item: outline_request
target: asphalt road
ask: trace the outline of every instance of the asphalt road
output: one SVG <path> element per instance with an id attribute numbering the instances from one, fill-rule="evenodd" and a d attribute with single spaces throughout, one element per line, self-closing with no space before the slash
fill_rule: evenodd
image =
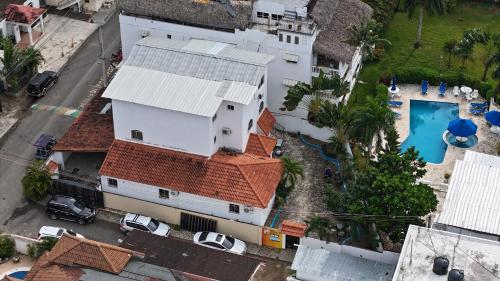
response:
<path id="1" fill-rule="evenodd" d="M 52 221 L 46 216 L 43 207 L 24 200 L 22 193 L 21 179 L 25 173 L 27 163 L 34 160 L 34 148 L 32 144 L 41 133 L 48 133 L 60 138 L 70 126 L 74 118 L 47 111 L 37 111 L 27 110 L 14 129 L 0 143 L 0 231 L 24 235 L 30 237 L 36 237 L 39 228 L 43 225 L 59 226 L 72 229 L 88 237 L 107 242 L 114 243 L 121 235 L 116 224 L 98 220 L 87 226 L 81 226 L 75 223 L 60 221 Z M 90 89 L 98 82 L 102 74 L 102 67 L 98 59 L 100 52 L 100 48 L 98 32 L 95 32 L 72 58 L 59 75 L 59 81 L 48 93 L 45 97 L 32 101 L 41 104 L 77 108 L 85 101 Z M 109 57 L 120 47 L 120 37 L 118 15 L 114 14 L 102 28 L 104 41 L 105 57 Z"/>

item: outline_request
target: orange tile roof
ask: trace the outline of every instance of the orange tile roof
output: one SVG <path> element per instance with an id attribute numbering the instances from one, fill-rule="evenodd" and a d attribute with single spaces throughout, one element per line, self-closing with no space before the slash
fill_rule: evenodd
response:
<path id="1" fill-rule="evenodd" d="M 304 237 L 307 226 L 306 224 L 301 223 L 290 220 L 283 220 L 281 228 L 283 233 L 287 235 L 298 237 Z"/>
<path id="2" fill-rule="evenodd" d="M 97 269 L 115 274 L 120 273 L 132 257 L 133 256 L 133 252 L 129 250 L 108 244 L 98 242 L 86 239 L 77 238 L 69 235 L 64 235 L 49 253 L 46 260 L 47 263 L 70 266 L 77 265 Z"/>
<path id="3" fill-rule="evenodd" d="M 46 253 L 37 259 L 24 279 L 26 281 L 76 281 L 80 280 L 80 276 L 83 275 L 83 271 L 78 268 L 72 268 L 55 264 L 51 264 L 48 259 L 48 253 Z"/>
<path id="4" fill-rule="evenodd" d="M 4 12 L 6 20 L 8 21 L 20 23 L 31 24 L 39 17 L 47 11 L 44 9 L 21 5 L 13 4 L 9 4 L 6 8 Z"/>
<path id="5" fill-rule="evenodd" d="M 109 113 L 107 114 L 100 114 L 101 111 L 106 104 L 111 102 L 111 100 L 97 96 L 90 101 L 81 114 L 73 123 L 53 149 L 55 151 L 93 152 L 107 152 L 114 139 L 113 115 Z"/>
<path id="6" fill-rule="evenodd" d="M 273 137 L 264 136 L 257 134 L 251 133 L 249 137 L 245 153 L 250 153 L 259 156 L 270 157 L 277 142 L 277 140 Z"/>
<path id="7" fill-rule="evenodd" d="M 274 116 L 272 114 L 267 107 L 266 107 L 264 111 L 260 117 L 257 123 L 260 129 L 267 135 L 271 132 L 273 127 L 276 122 L 276 120 Z"/>
<path id="8" fill-rule="evenodd" d="M 264 208 L 268 205 L 274 194 L 281 177 L 282 171 L 281 161 L 267 157 L 260 157 L 249 153 L 241 154 L 218 152 L 210 158 L 174 151 L 126 141 L 115 140 L 109 151 L 100 171 L 102 175 L 175 190 L 226 201 Z"/>

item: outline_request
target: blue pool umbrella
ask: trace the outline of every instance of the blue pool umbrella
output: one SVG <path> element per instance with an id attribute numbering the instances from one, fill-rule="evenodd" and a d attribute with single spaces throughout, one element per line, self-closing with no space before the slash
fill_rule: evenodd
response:
<path id="1" fill-rule="evenodd" d="M 447 130 L 453 134 L 453 135 L 461 137 L 467 137 L 476 133 L 477 129 L 477 125 L 473 123 L 470 119 L 464 119 L 458 118 L 458 119 L 451 121 L 448 126 Z"/>
<path id="2" fill-rule="evenodd" d="M 490 111 L 485 114 L 485 119 L 490 123 L 495 126 L 500 126 L 500 112 L 498 111 Z"/>
<path id="3" fill-rule="evenodd" d="M 397 80 L 396 76 L 393 76 L 392 78 L 391 87 L 391 91 L 395 91 L 396 90 Z"/>

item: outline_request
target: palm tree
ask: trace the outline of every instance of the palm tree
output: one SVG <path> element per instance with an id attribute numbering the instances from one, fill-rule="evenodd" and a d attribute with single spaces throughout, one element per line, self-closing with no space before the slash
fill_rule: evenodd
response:
<path id="1" fill-rule="evenodd" d="M 450 69 L 451 65 L 451 59 L 457 44 L 457 41 L 453 39 L 446 41 L 443 46 L 443 50 L 446 55 L 447 53 L 448 59 L 447 68 Z"/>
<path id="2" fill-rule="evenodd" d="M 42 200 L 48 193 L 52 187 L 52 181 L 51 176 L 49 172 L 45 167 L 43 161 L 35 161 L 32 166 L 28 168 L 26 175 L 21 180 L 23 188 L 23 192 L 24 196 L 28 198 L 33 200 L 38 201 Z"/>
<path id="3" fill-rule="evenodd" d="M 351 32 L 349 38 L 347 42 L 351 45 L 357 47 L 359 46 L 361 48 L 363 59 L 373 57 L 373 50 L 375 49 L 375 45 L 380 42 L 386 44 L 391 45 L 391 42 L 389 40 L 379 37 L 379 34 L 382 28 L 382 24 L 378 23 L 374 20 L 370 20 L 368 21 L 364 21 L 359 27 L 355 26 L 351 27 Z"/>
<path id="4" fill-rule="evenodd" d="M 455 55 L 459 57 L 462 61 L 462 68 L 465 68 L 465 65 L 466 61 L 472 59 L 474 45 L 469 43 L 462 43 L 462 41 L 458 43 L 458 44 L 454 51 Z"/>
<path id="5" fill-rule="evenodd" d="M 301 179 L 304 175 L 304 171 L 303 167 L 300 162 L 292 159 L 288 157 L 283 157 L 282 159 L 283 173 L 281 181 L 283 184 L 293 190 L 297 181 L 300 176 Z"/>
<path id="6" fill-rule="evenodd" d="M 500 65 L 500 33 L 492 36 L 491 39 L 493 45 L 495 49 L 494 50 L 487 58 L 484 63 L 484 70 L 482 78 L 482 81 L 485 81 L 486 79 L 487 74 L 490 68 L 494 65 Z"/>
<path id="7" fill-rule="evenodd" d="M 424 10 L 428 12 L 432 15 L 432 14 L 437 13 L 441 14 L 445 12 L 446 8 L 445 7 L 445 0 L 406 0 L 404 7 L 407 13 L 409 18 L 412 18 L 417 8 L 419 13 L 418 23 L 418 27 L 417 31 L 416 40 L 414 47 L 416 48 L 420 47 L 424 13 Z"/>
<path id="8" fill-rule="evenodd" d="M 35 72 L 38 70 L 38 66 L 43 62 L 45 61 L 42 54 L 41 54 L 40 50 L 31 47 L 28 48 L 22 51 L 21 55 L 24 62 L 24 67 L 23 72 L 27 73 L 31 72 Z"/>
<path id="9" fill-rule="evenodd" d="M 384 139 L 384 133 L 392 128 L 395 119 L 392 111 L 388 108 L 386 96 L 379 96 L 375 97 L 368 97 L 366 103 L 354 112 L 354 117 L 352 134 L 358 138 L 368 149 L 368 160 L 372 152 L 374 138 L 376 141 L 376 152 L 380 151 L 382 148 L 382 142 Z"/>
<path id="10" fill-rule="evenodd" d="M 353 155 L 349 143 L 349 134 L 352 129 L 353 115 L 353 110 L 351 110 L 350 106 L 342 102 L 337 103 L 333 103 L 327 100 L 325 100 L 322 105 L 322 108 L 318 116 L 321 124 L 323 124 L 328 127 L 334 129 L 335 133 L 334 139 L 339 143 L 343 144 L 345 153 L 347 153 L 348 158 L 352 159 Z"/>
<path id="11" fill-rule="evenodd" d="M 4 52 L 4 57 L 0 59 L 4 67 L 1 73 L 5 88 L 9 84 L 16 88 L 18 83 L 19 78 L 26 75 L 30 75 L 36 72 L 38 67 L 44 60 L 43 56 L 39 50 L 32 48 L 28 48 L 24 50 L 18 50 L 10 40 L 4 38 L 0 40 L 0 44 L 3 48 Z"/>

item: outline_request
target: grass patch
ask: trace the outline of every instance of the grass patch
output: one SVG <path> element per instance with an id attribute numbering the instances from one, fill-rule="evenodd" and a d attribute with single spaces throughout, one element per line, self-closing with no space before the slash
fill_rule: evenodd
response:
<path id="1" fill-rule="evenodd" d="M 437 15 L 433 16 L 425 15 L 423 24 L 422 37 L 422 46 L 418 49 L 412 48 L 415 41 L 417 26 L 417 15 L 410 20 L 405 13 L 396 13 L 383 37 L 391 41 L 393 46 L 387 47 L 385 55 L 377 62 L 366 62 L 358 78 L 365 83 L 356 84 L 350 103 L 362 103 L 370 95 L 376 95 L 375 85 L 383 73 L 391 74 L 393 69 L 399 66 L 415 66 L 432 68 L 442 72 L 447 71 L 447 56 L 441 51 L 445 41 L 452 39 L 459 41 L 463 36 L 463 32 L 468 29 L 477 28 L 492 32 L 500 32 L 500 6 L 485 3 L 481 4 L 464 3 L 460 2 L 451 14 L 443 15 Z M 475 78 L 480 79 L 483 72 L 483 62 L 487 56 L 487 51 L 483 46 L 478 44 L 474 51 L 473 60 L 466 62 L 465 72 Z M 457 58 L 452 58 L 452 69 L 460 69 L 462 61 Z M 494 87 L 495 83 L 488 74 L 487 82 Z"/>

